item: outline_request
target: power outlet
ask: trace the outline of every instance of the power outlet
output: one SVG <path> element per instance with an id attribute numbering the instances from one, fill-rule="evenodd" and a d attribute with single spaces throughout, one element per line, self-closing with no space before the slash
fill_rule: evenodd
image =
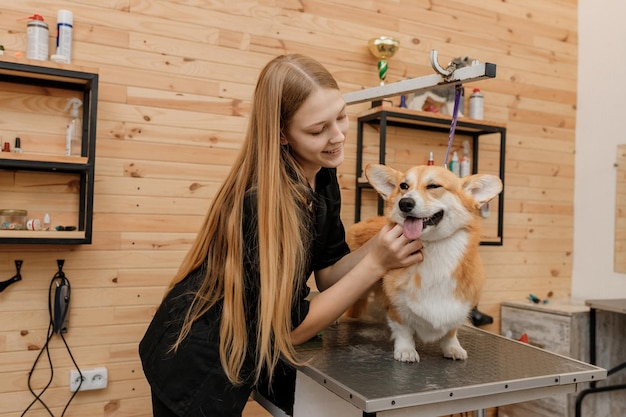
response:
<path id="1" fill-rule="evenodd" d="M 81 370 L 83 381 L 81 385 L 80 382 L 80 375 L 78 370 L 71 370 L 70 373 L 69 388 L 72 393 L 78 390 L 80 384 L 80 389 L 79 391 L 95 390 L 106 389 L 108 382 L 108 372 L 106 367 L 92 368 L 94 369 Z"/>

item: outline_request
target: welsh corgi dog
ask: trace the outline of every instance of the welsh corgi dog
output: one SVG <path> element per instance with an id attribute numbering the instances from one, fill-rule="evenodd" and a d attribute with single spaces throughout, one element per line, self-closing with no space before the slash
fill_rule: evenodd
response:
<path id="1" fill-rule="evenodd" d="M 365 174 L 369 182 L 385 201 L 385 215 L 358 222 L 347 230 L 347 242 L 353 251 L 372 237 L 389 221 L 403 226 L 403 235 L 410 240 L 421 239 L 423 246 L 423 261 L 409 267 L 390 270 L 374 288 L 375 300 L 383 305 L 394 344 L 394 359 L 403 362 L 419 362 L 420 358 L 416 349 L 414 335 L 426 343 L 438 341 L 444 357 L 459 360 L 467 360 L 467 353 L 457 339 L 457 329 L 467 322 L 471 309 L 478 304 L 485 277 L 484 269 L 479 253 L 481 219 L 479 215 L 480 207 L 494 198 L 502 191 L 502 181 L 496 175 L 476 174 L 461 178 L 445 168 L 437 166 L 414 166 L 404 173 L 383 165 L 370 164 L 366 167 Z M 346 313 L 347 317 L 358 317 L 368 302 L 364 298 Z"/>

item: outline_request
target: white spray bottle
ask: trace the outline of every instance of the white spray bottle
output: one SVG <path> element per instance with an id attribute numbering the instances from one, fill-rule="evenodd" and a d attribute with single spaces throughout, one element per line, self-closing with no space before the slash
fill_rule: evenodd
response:
<path id="1" fill-rule="evenodd" d="M 464 177 L 469 176 L 471 172 L 470 170 L 469 143 L 466 139 L 463 143 L 463 153 L 462 157 L 460 161 L 460 177 Z"/>
<path id="2" fill-rule="evenodd" d="M 66 129 L 66 155 L 81 156 L 82 142 L 82 124 L 80 116 L 79 109 L 83 104 L 81 100 L 76 98 L 69 99 L 65 109 L 67 111 L 71 106 L 70 115 L 71 117 Z"/>

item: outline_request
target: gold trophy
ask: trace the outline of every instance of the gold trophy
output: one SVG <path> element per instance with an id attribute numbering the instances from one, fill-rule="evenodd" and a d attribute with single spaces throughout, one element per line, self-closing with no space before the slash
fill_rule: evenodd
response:
<path id="1" fill-rule="evenodd" d="M 370 39 L 368 43 L 369 49 L 374 56 L 379 59 L 378 64 L 378 74 L 381 81 L 379 85 L 384 85 L 388 66 L 386 60 L 394 55 L 399 48 L 399 41 L 392 37 L 382 36 L 381 37 Z"/>

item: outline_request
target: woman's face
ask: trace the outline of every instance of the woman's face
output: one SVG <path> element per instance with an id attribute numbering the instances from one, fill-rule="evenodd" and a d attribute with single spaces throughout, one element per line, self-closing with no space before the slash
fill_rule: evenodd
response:
<path id="1" fill-rule="evenodd" d="M 344 144 L 349 125 L 345 102 L 338 89 L 327 88 L 320 88 L 311 94 L 308 98 L 295 113 L 289 124 L 285 137 L 281 137 L 281 144 L 288 144 L 294 157 L 302 167 L 308 180 L 312 185 L 316 174 L 321 167 L 332 168 L 338 167 L 344 161 Z"/>

